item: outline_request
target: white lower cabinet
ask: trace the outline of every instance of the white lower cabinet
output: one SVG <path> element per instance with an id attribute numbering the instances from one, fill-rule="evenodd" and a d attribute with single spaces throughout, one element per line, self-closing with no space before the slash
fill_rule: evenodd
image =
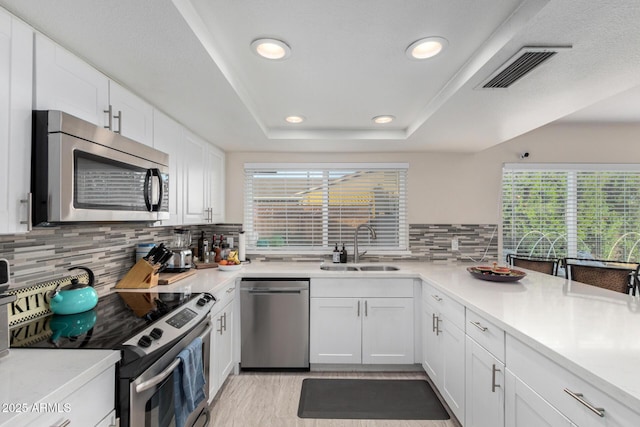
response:
<path id="1" fill-rule="evenodd" d="M 414 360 L 413 337 L 413 298 L 312 298 L 310 305 L 310 328 L 311 332 L 310 357 L 311 363 L 396 364 L 411 364 Z"/>
<path id="2" fill-rule="evenodd" d="M 640 425 L 640 412 L 635 408 L 630 408 L 564 367 L 513 337 L 507 335 L 506 350 L 509 369 L 517 379 L 569 421 L 580 427 L 627 427 Z M 506 411 L 507 415 L 518 411 L 518 401 L 510 397 Z M 551 411 L 537 413 L 526 416 L 521 415 L 521 419 L 526 418 L 526 422 L 533 422 L 528 418 L 545 417 Z M 525 423 L 516 425 L 534 425 Z"/>
<path id="3" fill-rule="evenodd" d="M 432 286 L 423 284 L 422 317 L 423 358 L 422 363 L 425 370 L 451 410 L 459 421 L 464 425 L 465 415 L 465 334 L 463 329 L 464 319 L 464 307 L 443 294 L 436 291 Z"/>
<path id="4" fill-rule="evenodd" d="M 222 386 L 224 382 L 233 369 L 234 344 L 233 340 L 234 334 L 234 305 L 236 285 L 233 284 L 226 287 L 214 295 L 217 301 L 211 314 L 212 318 L 211 346 L 210 357 L 209 394 L 209 401 L 211 402 Z"/>
<path id="5" fill-rule="evenodd" d="M 60 410 L 55 412 L 46 412 L 28 425 L 35 427 L 46 426 L 101 426 L 117 425 L 116 423 L 110 424 L 106 423 L 115 412 L 115 366 L 111 366 L 69 395 L 61 398 L 59 402 L 55 402 L 55 407 Z M 53 404 L 54 402 L 47 402 Z"/>
<path id="6" fill-rule="evenodd" d="M 504 402 L 505 390 L 504 377 L 505 365 L 467 335 L 466 340 L 466 390 L 465 427 L 499 427 L 504 426 Z"/>
<path id="7" fill-rule="evenodd" d="M 310 314 L 310 363 L 337 363 L 348 364 L 414 364 L 414 345 L 413 280 L 409 279 L 312 279 L 311 285 Z"/>
<path id="8" fill-rule="evenodd" d="M 505 384 L 505 425 L 511 427 L 576 427 L 556 409 L 526 384 L 512 373 L 509 369 L 506 369 Z"/>

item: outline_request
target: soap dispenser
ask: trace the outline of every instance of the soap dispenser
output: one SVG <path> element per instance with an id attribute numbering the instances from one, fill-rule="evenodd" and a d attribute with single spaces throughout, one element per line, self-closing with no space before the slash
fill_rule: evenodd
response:
<path id="1" fill-rule="evenodd" d="M 338 244 L 336 243 L 333 251 L 332 262 L 335 263 L 340 263 L 340 252 L 338 248 Z"/>
<path id="2" fill-rule="evenodd" d="M 345 247 L 345 246 L 344 242 L 342 245 L 342 249 L 340 252 L 340 263 L 347 263 L 347 251 Z"/>

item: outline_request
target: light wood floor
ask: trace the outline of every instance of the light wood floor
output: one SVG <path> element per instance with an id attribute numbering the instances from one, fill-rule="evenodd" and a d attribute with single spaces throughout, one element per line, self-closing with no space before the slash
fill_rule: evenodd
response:
<path id="1" fill-rule="evenodd" d="M 231 375 L 210 408 L 212 417 L 209 427 L 420 427 L 460 427 L 454 418 L 444 421 L 425 421 L 407 420 L 403 421 L 387 420 L 341 420 L 307 419 L 298 418 L 297 413 L 302 382 L 306 378 L 360 378 L 383 379 L 427 379 L 426 375 L 419 372 L 378 373 L 342 372 L 265 373 L 244 372 L 239 375 Z"/>

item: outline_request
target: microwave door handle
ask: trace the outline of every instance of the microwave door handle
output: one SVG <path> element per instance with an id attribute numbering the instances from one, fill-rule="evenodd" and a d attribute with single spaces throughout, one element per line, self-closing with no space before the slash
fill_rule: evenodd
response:
<path id="1" fill-rule="evenodd" d="M 151 203 L 151 194 L 152 190 L 150 185 L 150 181 L 152 176 L 152 169 L 147 169 L 144 182 L 144 199 L 147 210 L 147 211 L 151 212 L 153 211 L 153 207 Z"/>
<path id="2" fill-rule="evenodd" d="M 161 174 L 160 170 L 156 168 L 151 168 L 153 169 L 148 169 L 146 173 L 144 186 L 145 190 L 144 194 L 145 202 L 146 207 L 149 212 L 156 212 L 160 211 L 162 203 L 163 195 L 163 183 Z M 153 188 L 150 184 L 151 179 L 153 176 L 157 177 L 159 186 L 158 189 L 158 204 L 151 204 L 151 199 L 153 191 Z"/>

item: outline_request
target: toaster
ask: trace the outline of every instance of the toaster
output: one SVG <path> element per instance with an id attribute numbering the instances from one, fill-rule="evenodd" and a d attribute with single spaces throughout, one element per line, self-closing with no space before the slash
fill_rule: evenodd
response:
<path id="1" fill-rule="evenodd" d="M 184 271 L 192 268 L 192 251 L 189 249 L 172 249 L 173 256 L 167 263 L 167 268 L 163 271 L 167 272 L 178 271 Z"/>

